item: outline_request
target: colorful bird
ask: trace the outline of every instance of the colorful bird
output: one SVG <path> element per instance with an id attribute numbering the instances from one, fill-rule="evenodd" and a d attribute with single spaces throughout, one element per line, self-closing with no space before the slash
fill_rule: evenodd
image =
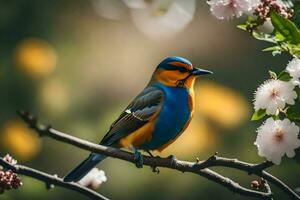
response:
<path id="1" fill-rule="evenodd" d="M 207 74 L 212 74 L 212 72 L 205 70 L 193 67 L 191 62 L 181 57 L 172 56 L 165 59 L 159 64 L 154 72 L 150 81 L 144 90 L 139 94 L 132 101 L 111 126 L 109 130 L 100 143 L 101 145 L 110 146 L 117 148 L 128 148 L 134 151 L 134 155 L 137 167 L 142 167 L 142 156 L 138 150 L 145 150 L 151 155 L 151 150 L 156 150 L 161 151 L 175 141 L 184 131 L 188 126 L 194 113 L 194 83 L 197 76 Z M 106 156 L 94 153 L 91 153 L 88 158 L 71 171 L 64 179 L 66 181 L 78 181 L 90 171 L 93 167 L 106 158 Z"/>

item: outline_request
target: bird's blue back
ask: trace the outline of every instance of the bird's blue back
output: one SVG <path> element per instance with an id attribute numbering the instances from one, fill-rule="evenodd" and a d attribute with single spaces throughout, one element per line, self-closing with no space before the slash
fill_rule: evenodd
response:
<path id="1" fill-rule="evenodd" d="M 162 107 L 155 124 L 151 140 L 145 143 L 140 147 L 143 149 L 156 149 L 174 139 L 180 134 L 183 128 L 189 119 L 190 117 L 190 109 L 188 103 L 189 94 L 187 89 L 183 88 L 169 87 L 157 82 L 150 86 L 156 87 L 164 92 L 164 99 Z"/>

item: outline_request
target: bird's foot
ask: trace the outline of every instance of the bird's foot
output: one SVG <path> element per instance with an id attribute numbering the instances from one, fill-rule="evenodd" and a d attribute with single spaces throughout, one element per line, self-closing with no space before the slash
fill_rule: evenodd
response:
<path id="1" fill-rule="evenodd" d="M 148 150 L 145 151 L 149 154 L 150 157 L 155 158 L 162 158 L 162 157 L 158 155 L 155 156 Z"/>
<path id="2" fill-rule="evenodd" d="M 161 173 L 160 172 L 159 168 L 155 166 L 151 166 L 152 172 L 156 173 L 157 174 Z"/>
<path id="3" fill-rule="evenodd" d="M 135 164 L 137 168 L 142 168 L 143 166 L 143 159 L 141 153 L 139 151 L 135 150 L 134 153 L 134 158 Z"/>
<path id="4" fill-rule="evenodd" d="M 152 172 L 159 174 L 159 172 L 160 172 L 158 167 L 156 166 L 151 166 Z M 151 150 L 146 150 L 146 151 L 149 155 L 150 157 L 155 158 L 153 157 L 160 158 L 159 156 L 155 156 L 149 151 Z"/>

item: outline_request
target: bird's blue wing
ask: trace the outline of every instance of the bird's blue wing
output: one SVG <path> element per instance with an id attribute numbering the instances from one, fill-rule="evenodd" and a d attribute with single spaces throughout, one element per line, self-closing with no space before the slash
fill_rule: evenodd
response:
<path id="1" fill-rule="evenodd" d="M 163 99 L 163 91 L 157 88 L 153 87 L 147 87 L 133 100 L 125 110 L 113 124 L 108 132 L 104 137 L 100 143 L 100 144 L 105 145 L 111 145 L 115 144 L 118 140 L 139 129 L 155 116 L 155 114 L 159 112 L 162 105 Z M 96 165 L 107 157 L 101 154 L 91 153 L 89 157 L 81 163 L 66 176 L 64 180 L 69 182 L 72 181 L 77 181 L 81 179 L 85 175 Z"/>
<path id="2" fill-rule="evenodd" d="M 104 145 L 112 145 L 120 139 L 124 137 L 137 130 L 147 123 L 153 116 L 159 112 L 162 105 L 164 95 L 163 91 L 158 88 L 154 87 L 147 87 L 136 97 L 122 113 L 119 117 L 111 126 L 109 131 L 104 137 L 100 143 Z"/>

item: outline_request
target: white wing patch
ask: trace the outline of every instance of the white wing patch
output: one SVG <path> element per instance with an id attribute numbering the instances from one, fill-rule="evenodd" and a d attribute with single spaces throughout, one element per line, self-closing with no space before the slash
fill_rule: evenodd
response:
<path id="1" fill-rule="evenodd" d="M 133 116 L 142 121 L 147 121 L 149 117 L 151 117 L 156 110 L 157 110 L 157 106 L 150 106 L 152 107 L 147 107 L 141 110 L 138 110 L 132 113 L 133 115 Z"/>

